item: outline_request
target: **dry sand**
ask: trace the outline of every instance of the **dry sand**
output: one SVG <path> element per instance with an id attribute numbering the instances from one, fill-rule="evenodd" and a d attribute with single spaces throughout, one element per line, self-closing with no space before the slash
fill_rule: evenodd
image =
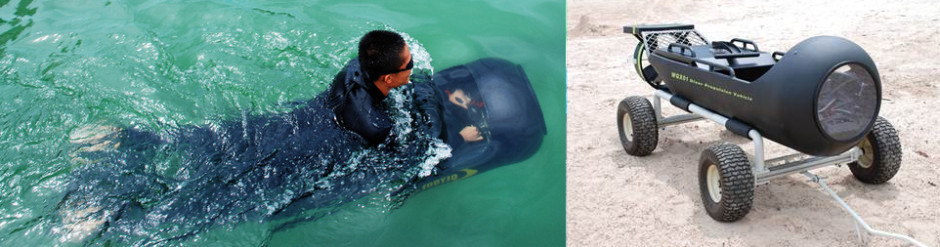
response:
<path id="1" fill-rule="evenodd" d="M 749 154 L 752 149 L 748 140 L 734 136 L 712 122 L 697 122 L 661 129 L 659 147 L 649 157 L 633 157 L 624 153 L 618 138 L 615 116 L 618 102 L 629 95 L 651 95 L 651 90 L 635 74 L 628 60 L 637 41 L 620 29 L 627 24 L 690 23 L 710 40 L 727 40 L 738 37 L 754 40 L 761 49 L 785 51 L 800 41 L 815 35 L 833 35 L 848 38 L 865 48 L 877 63 L 883 84 L 883 100 L 880 115 L 890 120 L 899 131 L 904 154 L 900 171 L 888 184 L 868 185 L 855 180 L 846 166 L 817 169 L 816 173 L 828 178 L 832 188 L 874 228 L 909 235 L 931 246 L 940 246 L 940 167 L 936 161 L 940 158 L 940 85 L 940 3 L 926 0 L 902 2 L 861 0 L 851 1 L 780 1 L 776 3 L 713 1 L 619 1 L 567 1 L 567 40 L 567 243 L 571 246 L 856 246 L 865 244 L 856 237 L 852 219 L 818 186 L 801 175 L 789 175 L 756 188 L 753 209 L 744 219 L 735 223 L 718 223 L 703 211 L 697 180 L 697 159 L 707 146 L 724 141 L 740 144 Z M 905 242 L 881 237 L 866 237 L 870 246 L 905 246 Z M 773 144 L 770 154 L 784 154 L 788 149 Z M 666 106 L 667 113 L 678 113 L 674 107 Z"/>

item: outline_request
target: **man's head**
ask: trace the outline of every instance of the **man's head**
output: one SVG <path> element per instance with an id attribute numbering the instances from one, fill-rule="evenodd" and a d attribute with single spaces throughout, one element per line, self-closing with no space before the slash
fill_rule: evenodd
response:
<path id="1" fill-rule="evenodd" d="M 364 35 L 361 39 L 359 45 L 359 61 L 362 68 L 369 76 L 369 78 L 383 93 L 387 95 L 389 90 L 403 85 L 407 84 L 410 76 L 413 63 L 409 48 L 400 35 L 394 32 L 382 30 L 374 30 Z"/>

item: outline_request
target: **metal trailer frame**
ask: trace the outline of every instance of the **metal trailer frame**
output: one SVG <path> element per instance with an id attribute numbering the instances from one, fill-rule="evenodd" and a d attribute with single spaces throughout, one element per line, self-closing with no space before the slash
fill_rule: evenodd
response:
<path id="1" fill-rule="evenodd" d="M 752 165 L 752 170 L 755 180 L 754 186 L 769 183 L 770 179 L 797 173 L 801 173 L 820 185 L 842 208 L 852 216 L 855 221 L 856 234 L 861 241 L 865 242 L 861 234 L 862 229 L 869 234 L 900 239 L 917 246 L 926 246 L 926 245 L 908 236 L 874 229 L 868 224 L 840 197 L 829 187 L 826 179 L 808 172 L 812 169 L 828 166 L 839 165 L 857 161 L 863 152 L 856 146 L 838 155 L 825 157 L 821 156 L 811 156 L 798 152 L 765 160 L 763 138 L 758 130 L 751 128 L 747 137 L 752 140 L 754 147 L 753 157 L 750 161 Z M 692 103 L 687 106 L 690 113 L 664 117 L 662 113 L 662 99 L 669 101 L 676 96 L 664 90 L 656 90 L 653 96 L 653 103 L 654 114 L 656 118 L 657 128 L 704 120 L 710 120 L 723 126 L 731 119 Z"/>
<path id="2" fill-rule="evenodd" d="M 758 130 L 751 128 L 747 137 L 752 140 L 754 147 L 752 166 L 753 173 L 755 177 L 755 185 L 766 184 L 771 179 L 805 171 L 821 167 L 849 163 L 857 160 L 862 154 L 859 148 L 855 147 L 839 155 L 826 157 L 810 156 L 799 152 L 765 160 L 764 149 L 764 139 Z M 692 103 L 687 106 L 691 113 L 667 117 L 663 117 L 661 107 L 661 98 L 667 101 L 676 96 L 663 90 L 656 90 L 653 96 L 653 106 L 658 126 L 663 127 L 707 119 L 724 126 L 731 119 Z"/>

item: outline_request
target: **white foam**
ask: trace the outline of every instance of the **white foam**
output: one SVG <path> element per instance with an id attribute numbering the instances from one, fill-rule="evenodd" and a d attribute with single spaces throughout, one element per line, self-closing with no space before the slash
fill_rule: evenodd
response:
<path id="1" fill-rule="evenodd" d="M 285 49 L 291 42 L 280 33 L 271 31 L 267 33 L 262 36 L 267 42 L 266 44 L 267 48 L 278 49 Z"/>
<path id="2" fill-rule="evenodd" d="M 419 165 L 420 169 L 418 176 L 423 178 L 429 176 L 432 172 L 434 167 L 439 164 L 444 160 L 452 156 L 452 148 L 448 145 L 439 139 L 435 138 L 429 143 L 429 147 L 426 153 L 427 158 Z"/>
<path id="3" fill-rule="evenodd" d="M 51 40 L 52 43 L 58 42 L 61 37 L 61 35 L 59 34 L 47 34 L 49 35 L 44 35 L 37 38 L 31 41 L 34 43 L 42 42 L 51 39 Z"/>
<path id="4" fill-rule="evenodd" d="M 429 71 L 429 75 L 433 75 L 434 70 L 431 64 L 432 60 L 431 56 L 423 45 L 415 39 L 408 34 L 404 32 L 400 32 L 392 29 L 392 31 L 395 31 L 401 35 L 405 41 L 409 48 L 412 54 L 414 62 L 414 68 Z"/>

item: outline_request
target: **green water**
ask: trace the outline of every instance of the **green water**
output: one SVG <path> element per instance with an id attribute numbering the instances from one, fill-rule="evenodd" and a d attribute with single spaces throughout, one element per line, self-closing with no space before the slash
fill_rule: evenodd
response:
<path id="1" fill-rule="evenodd" d="M 390 206 L 386 197 L 374 196 L 345 204 L 324 217 L 274 231 L 271 222 L 247 221 L 215 227 L 170 245 L 374 246 L 555 246 L 565 244 L 564 93 L 564 1 L 376 1 L 372 3 L 346 3 L 339 1 L 188 1 L 0 1 L 0 221 L 0 246 L 77 245 L 59 234 L 52 218 L 71 171 L 79 165 L 71 161 L 68 136 L 74 129 L 93 124 L 125 124 L 160 130 L 236 116 L 245 112 L 256 114 L 284 112 L 286 102 L 313 98 L 328 86 L 328 81 L 354 53 L 359 36 L 371 29 L 390 29 L 407 34 L 416 53 L 416 66 L 438 70 L 484 57 L 501 57 L 524 66 L 541 104 L 548 130 L 541 150 L 528 160 L 437 187 L 411 196 L 399 207 Z"/>

